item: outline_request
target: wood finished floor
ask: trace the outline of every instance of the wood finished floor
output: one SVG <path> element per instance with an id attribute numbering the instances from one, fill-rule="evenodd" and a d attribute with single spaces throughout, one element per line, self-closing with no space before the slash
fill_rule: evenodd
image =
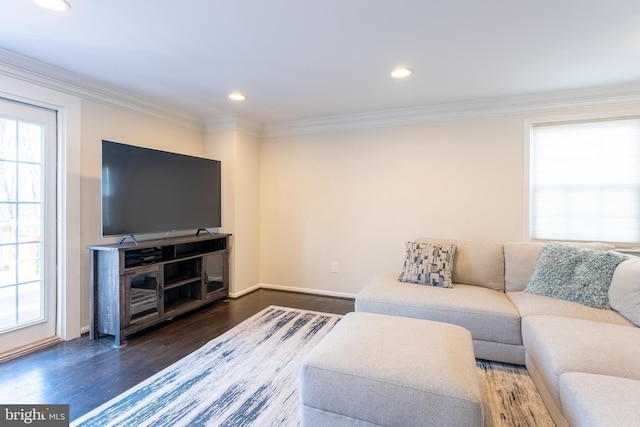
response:
<path id="1" fill-rule="evenodd" d="M 0 404 L 70 404 L 70 419 L 75 419 L 161 370 L 270 305 L 277 305 L 338 314 L 346 314 L 354 309 L 354 300 L 268 290 L 262 289 L 226 303 L 217 302 L 130 337 L 125 347 L 115 348 L 113 336 L 104 336 L 94 341 L 88 339 L 88 335 L 44 349 L 28 355 L 0 364 Z"/>

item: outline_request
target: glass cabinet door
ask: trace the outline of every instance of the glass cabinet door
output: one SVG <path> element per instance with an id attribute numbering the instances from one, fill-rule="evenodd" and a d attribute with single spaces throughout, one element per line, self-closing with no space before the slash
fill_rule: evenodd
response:
<path id="1" fill-rule="evenodd" d="M 129 323 L 133 323 L 138 319 L 159 315 L 159 270 L 156 266 L 151 268 L 139 270 L 127 275 L 126 280 L 125 304 L 128 309 L 128 317 Z"/>
<path id="2" fill-rule="evenodd" d="M 204 278 L 207 296 L 213 296 L 213 293 L 219 293 L 215 291 L 225 291 L 228 289 L 228 285 L 225 280 L 226 275 L 225 272 L 227 251 L 221 251 L 204 257 L 205 266 L 204 273 L 205 277 Z"/>

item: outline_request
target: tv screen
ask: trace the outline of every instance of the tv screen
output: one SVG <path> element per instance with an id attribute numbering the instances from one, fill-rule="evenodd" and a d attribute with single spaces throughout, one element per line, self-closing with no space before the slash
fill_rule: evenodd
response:
<path id="1" fill-rule="evenodd" d="M 221 161 L 200 158 L 102 140 L 102 236 L 128 235 L 221 227 Z"/>

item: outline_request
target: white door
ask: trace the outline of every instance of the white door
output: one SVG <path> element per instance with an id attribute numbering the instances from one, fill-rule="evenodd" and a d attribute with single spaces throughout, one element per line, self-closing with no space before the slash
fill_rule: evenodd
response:
<path id="1" fill-rule="evenodd" d="M 56 189 L 57 137 L 55 111 L 6 100 L 0 98 L 0 355 L 38 345 L 56 337 Z"/>

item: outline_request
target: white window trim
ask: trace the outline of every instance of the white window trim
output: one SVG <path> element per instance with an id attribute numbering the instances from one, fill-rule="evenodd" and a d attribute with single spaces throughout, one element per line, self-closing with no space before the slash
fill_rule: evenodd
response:
<path id="1" fill-rule="evenodd" d="M 58 160 L 59 200 L 57 213 L 59 220 L 58 243 L 58 254 L 59 258 L 57 276 L 58 289 L 57 310 L 58 316 L 56 328 L 60 339 L 69 340 L 79 337 L 81 332 L 81 283 L 81 214 L 81 98 L 7 76 L 0 73 L 0 96 L 8 99 L 48 108 L 57 112 L 59 149 Z"/>
<path id="2" fill-rule="evenodd" d="M 523 213 L 523 232 L 522 241 L 537 241 L 544 242 L 547 240 L 532 239 L 530 230 L 531 218 L 530 168 L 531 140 L 533 126 L 545 124 L 560 124 L 570 122 L 589 121 L 632 118 L 636 118 L 640 117 L 640 110 L 634 109 L 635 110 L 612 111 L 578 114 L 548 116 L 525 119 L 523 125 Z M 636 248 L 630 245 L 624 245 L 616 242 L 617 247 L 628 249 L 632 251 L 637 249 L 640 253 L 640 248 Z"/>

